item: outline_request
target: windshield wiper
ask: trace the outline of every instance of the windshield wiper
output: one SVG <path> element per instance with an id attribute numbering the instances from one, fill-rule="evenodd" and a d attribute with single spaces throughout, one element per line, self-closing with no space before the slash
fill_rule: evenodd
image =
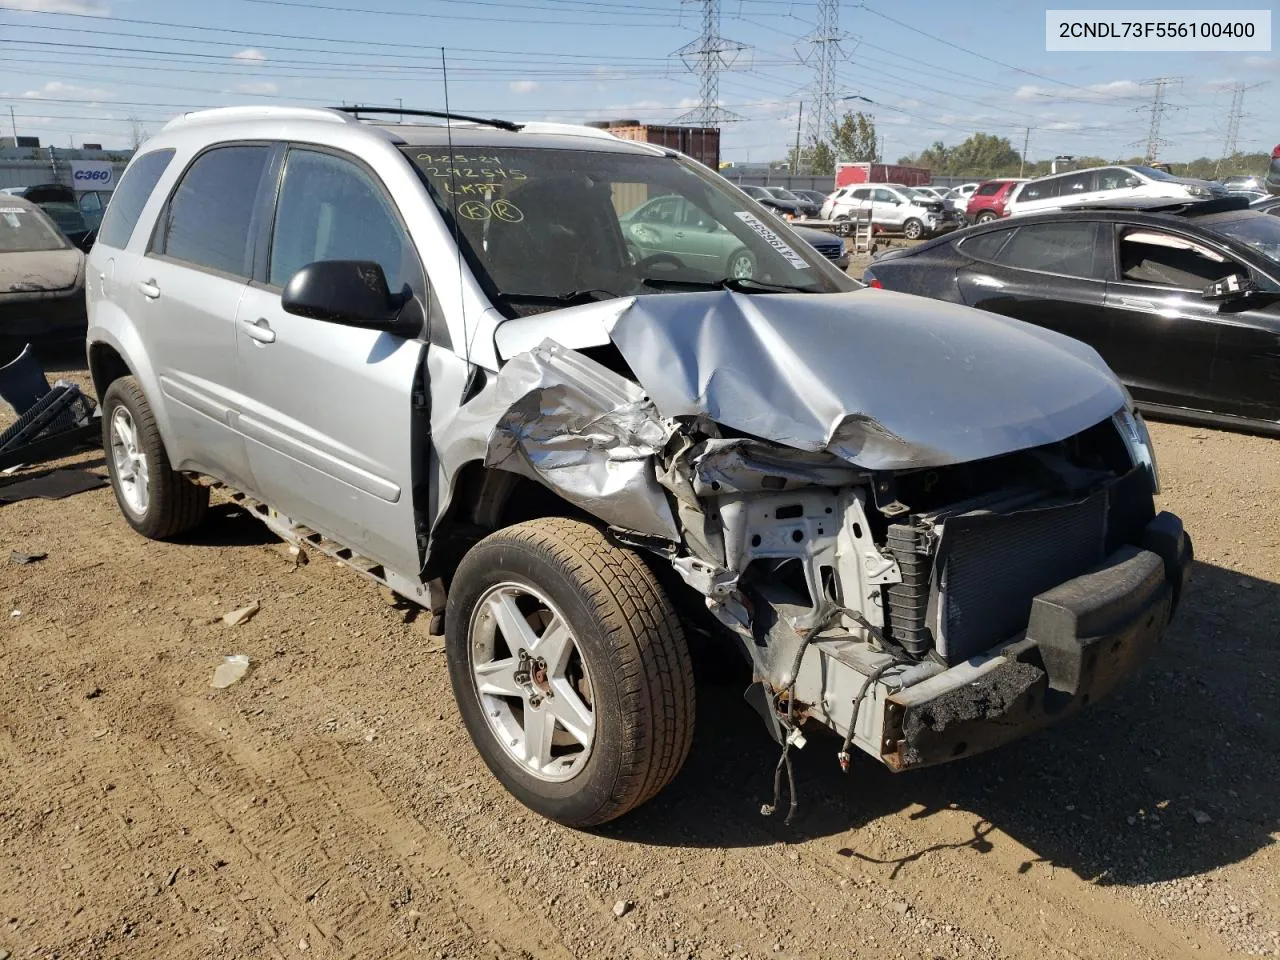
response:
<path id="1" fill-rule="evenodd" d="M 707 290 L 712 289 L 725 289 L 741 293 L 773 293 L 796 292 L 812 293 L 816 291 L 808 287 L 759 281 L 749 278 L 727 277 L 714 280 L 689 280 L 649 277 L 643 277 L 642 282 L 646 285 L 661 289 L 682 287 L 686 288 Z"/>
<path id="2" fill-rule="evenodd" d="M 592 288 L 551 295 L 515 292 L 501 292 L 497 295 L 504 300 L 540 305 L 570 306 L 618 298 L 619 294 L 600 288 Z"/>

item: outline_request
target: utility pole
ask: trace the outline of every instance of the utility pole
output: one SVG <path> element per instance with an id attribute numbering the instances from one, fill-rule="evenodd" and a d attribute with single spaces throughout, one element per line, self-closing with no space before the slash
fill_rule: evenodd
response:
<path id="1" fill-rule="evenodd" d="M 877 154 L 877 162 L 882 163 L 886 162 L 886 135 L 881 134 L 879 138 L 879 148 Z"/>
<path id="2" fill-rule="evenodd" d="M 812 104 L 808 132 L 811 140 L 820 142 L 828 138 L 830 125 L 835 121 L 839 99 L 836 65 L 845 56 L 840 44 L 849 37 L 839 29 L 839 12 L 840 0 L 818 0 L 817 23 L 814 30 L 801 40 L 811 48 L 805 60 L 813 66 L 814 78 L 810 87 Z"/>
<path id="3" fill-rule="evenodd" d="M 1032 127 L 1026 126 L 1024 136 L 1024 144 L 1021 156 L 1019 174 L 1019 178 L 1023 177 L 1029 145 L 1029 140 Z"/>
<path id="4" fill-rule="evenodd" d="M 16 120 L 14 112 L 14 107 L 10 104 L 9 110 L 11 118 L 12 131 L 14 139 L 14 145 L 17 146 L 17 137 L 18 137 L 16 125 Z"/>
<path id="5" fill-rule="evenodd" d="M 792 172 L 793 176 L 798 176 L 799 172 L 801 143 L 801 134 L 804 103 L 800 100 L 798 113 L 795 144 L 795 150 L 792 167 Z"/>
<path id="6" fill-rule="evenodd" d="M 1160 136 L 1161 121 L 1165 112 L 1171 109 L 1182 109 L 1166 101 L 1166 90 L 1170 85 L 1181 82 L 1182 77 L 1162 77 L 1141 82 L 1141 86 L 1152 86 L 1154 90 L 1151 105 L 1145 109 L 1151 111 L 1145 150 L 1145 159 L 1149 162 L 1157 160 L 1160 148 L 1169 142 Z"/>
<path id="7" fill-rule="evenodd" d="M 707 126 L 744 119 L 739 115 L 724 109 L 719 104 L 719 73 L 731 68 L 747 46 L 720 37 L 720 0 L 682 0 L 701 4 L 702 10 L 701 32 L 699 38 L 678 49 L 674 55 L 680 57 L 689 71 L 698 74 L 701 79 L 699 105 L 677 118 L 675 123 L 692 123 Z"/>

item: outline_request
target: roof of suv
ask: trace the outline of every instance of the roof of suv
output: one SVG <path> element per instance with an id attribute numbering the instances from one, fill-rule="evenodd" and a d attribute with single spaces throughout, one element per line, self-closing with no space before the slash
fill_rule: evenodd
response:
<path id="1" fill-rule="evenodd" d="M 519 148 L 570 149 L 653 155 L 675 155 L 671 150 L 642 142 L 625 140 L 598 128 L 568 124 L 537 122 L 521 124 L 518 131 L 498 128 L 475 122 L 454 120 L 435 123 L 402 123 L 362 119 L 334 108 L 271 106 L 228 107 L 190 112 L 171 121 L 162 129 L 162 134 L 179 133 L 201 129 L 222 133 L 231 127 L 240 134 L 262 136 L 262 126 L 277 128 L 283 122 L 304 127 L 314 124 L 331 131 L 335 125 L 345 125 L 347 130 L 358 134 L 361 130 L 403 146 L 448 146 L 451 141 L 464 140 L 470 146 Z"/>

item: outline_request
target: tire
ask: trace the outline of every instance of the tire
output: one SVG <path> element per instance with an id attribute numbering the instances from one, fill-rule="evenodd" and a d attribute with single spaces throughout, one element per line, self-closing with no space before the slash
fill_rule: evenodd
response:
<path id="1" fill-rule="evenodd" d="M 975 222 L 978 224 L 983 224 L 988 223 L 997 219 L 997 215 L 991 211 L 982 211 L 976 218 Z"/>
<path id="2" fill-rule="evenodd" d="M 510 793 L 536 813 L 571 827 L 590 827 L 617 818 L 652 798 L 675 777 L 687 756 L 693 735 L 695 699 L 691 658 L 678 616 L 652 573 L 637 555 L 611 544 L 597 528 L 575 520 L 548 518 L 515 525 L 487 536 L 464 556 L 450 587 L 446 615 L 446 639 L 452 688 L 464 723 L 485 764 Z M 570 653 L 557 658 L 546 638 L 561 619 L 569 632 L 555 632 Z M 547 748 L 539 750 L 529 729 L 553 731 L 541 737 Z M 590 730 L 589 743 L 569 729 Z"/>
<path id="3" fill-rule="evenodd" d="M 747 248 L 743 247 L 735 251 L 727 260 L 727 276 L 739 279 L 752 279 L 756 271 L 756 261 L 754 256 Z"/>
<path id="4" fill-rule="evenodd" d="M 194 529 L 203 519 L 208 509 L 209 489 L 172 470 L 149 403 L 135 378 L 130 376 L 114 380 L 106 391 L 102 403 L 103 447 L 113 490 L 122 513 L 132 528 L 143 536 L 159 540 L 172 538 Z"/>
<path id="5" fill-rule="evenodd" d="M 903 232 L 906 239 L 913 240 L 918 240 L 922 238 L 924 234 L 924 225 L 919 219 L 911 218 L 904 223 Z"/>

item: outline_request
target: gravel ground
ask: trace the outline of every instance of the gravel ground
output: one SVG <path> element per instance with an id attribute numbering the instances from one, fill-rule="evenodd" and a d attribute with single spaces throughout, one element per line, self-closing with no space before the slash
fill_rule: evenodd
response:
<path id="1" fill-rule="evenodd" d="M 797 759 L 802 812 L 791 829 L 757 812 L 769 795 L 776 751 L 738 691 L 711 673 L 699 687 L 698 733 L 687 768 L 656 802 L 596 833 L 576 833 L 531 816 L 499 789 L 471 748 L 451 700 L 441 646 L 412 611 L 390 605 L 355 575 L 318 555 L 300 567 L 265 529 L 229 503 L 217 503 L 205 528 L 184 543 L 148 543 L 129 531 L 106 488 L 68 499 L 0 505 L 0 704 L 0 957 L 406 957 L 514 958 L 1169 958 L 1280 954 L 1280 807 L 1276 789 L 1280 758 L 1280 443 L 1246 436 L 1156 423 L 1164 508 L 1180 512 L 1197 542 L 1195 581 L 1163 648 L 1141 674 L 1100 705 L 1033 738 L 947 767 L 894 777 L 867 759 L 842 777 L 831 744 L 815 739 Z M 249 674 L 226 690 L 209 686 L 214 669 L 231 653 L 250 657 Z M 261 612 L 237 628 L 217 618 L 257 600 Z M 10 549 L 48 552 L 45 561 L 22 567 L 6 559 Z M 104 473 L 100 451 L 69 461 Z"/>

